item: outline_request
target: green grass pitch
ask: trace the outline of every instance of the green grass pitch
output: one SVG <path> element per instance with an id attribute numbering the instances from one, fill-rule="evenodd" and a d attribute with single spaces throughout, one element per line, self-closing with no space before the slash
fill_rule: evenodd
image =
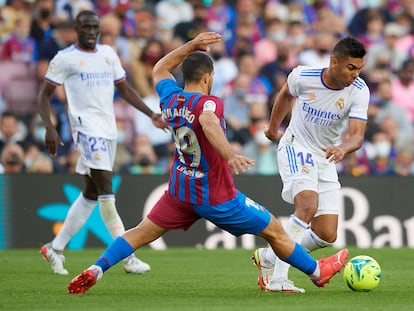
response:
<path id="1" fill-rule="evenodd" d="M 342 278 L 342 273 L 335 276 L 325 288 L 317 288 L 301 273 L 292 269 L 290 275 L 297 285 L 306 288 L 306 294 L 292 294 L 270 293 L 261 291 L 257 285 L 257 270 L 250 258 L 253 251 L 244 249 L 228 250 L 201 250 L 193 248 L 174 248 L 164 251 L 155 251 L 145 247 L 136 254 L 151 265 L 152 270 L 144 275 L 128 275 L 124 273 L 120 264 L 109 270 L 99 282 L 84 295 L 68 295 L 66 286 L 72 278 L 95 261 L 104 249 L 88 249 L 81 251 L 66 251 L 66 267 L 69 271 L 68 277 L 53 274 L 47 262 L 42 259 L 37 249 L 9 250 L 0 251 L 0 310 L 155 310 L 204 310 L 208 311 L 245 310 L 251 311 L 278 310 L 336 311 L 340 310 L 353 311 L 389 310 L 396 311 L 414 310 L 414 250 L 409 248 L 395 249 L 388 248 L 376 249 L 361 249 L 350 247 L 350 257 L 363 254 L 376 258 L 382 267 L 382 279 L 378 289 L 365 293 L 352 292 L 346 285 Z M 316 259 L 324 254 L 328 256 L 334 253 L 335 249 L 330 248 L 311 253 Z"/>

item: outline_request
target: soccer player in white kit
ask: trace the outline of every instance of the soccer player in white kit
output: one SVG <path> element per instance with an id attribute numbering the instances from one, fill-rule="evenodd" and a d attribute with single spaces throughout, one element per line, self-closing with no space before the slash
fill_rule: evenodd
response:
<path id="1" fill-rule="evenodd" d="M 283 184 L 282 197 L 286 202 L 293 204 L 295 210 L 286 224 L 285 229 L 291 238 L 302 245 L 308 252 L 332 245 L 336 240 L 340 200 L 338 175 L 335 164 L 341 161 L 345 155 L 353 152 L 361 147 L 365 134 L 370 93 L 366 84 L 359 76 L 364 65 L 365 47 L 354 38 L 348 37 L 337 42 L 331 54 L 329 68 L 317 68 L 298 66 L 289 75 L 287 81 L 275 99 L 266 136 L 273 141 L 280 138 L 278 149 L 278 163 Z M 253 259 L 259 270 L 258 284 L 264 290 L 270 291 L 303 293 L 304 289 L 297 287 L 288 278 L 289 265 L 279 260 L 270 248 L 260 248 L 254 252 Z M 292 113 L 290 122 L 281 139 L 279 131 L 280 124 L 290 111 Z"/>
<path id="2" fill-rule="evenodd" d="M 40 252 L 49 263 L 56 274 L 69 274 L 63 265 L 64 260 L 63 251 L 70 239 L 84 224 L 98 201 L 102 218 L 112 237 L 115 238 L 123 234 L 125 230 L 123 223 L 118 214 L 115 203 L 115 197 L 112 190 L 112 170 L 116 153 L 117 139 L 117 131 L 113 103 L 115 85 L 121 96 L 133 106 L 151 118 L 154 125 L 159 128 L 165 128 L 165 124 L 160 114 L 155 113 L 145 105 L 141 98 L 130 86 L 126 80 L 126 74 L 116 53 L 110 46 L 96 44 L 99 33 L 99 19 L 95 12 L 89 11 L 81 11 L 76 18 L 75 27 L 78 37 L 75 44 L 57 53 L 50 63 L 42 86 L 38 96 L 39 111 L 46 128 L 45 142 L 48 150 L 52 156 L 56 156 L 58 146 L 62 144 L 61 140 L 50 117 L 51 110 L 50 99 L 56 87 L 63 84 L 67 98 L 69 119 L 71 126 L 73 139 L 79 153 L 76 172 L 84 176 L 84 186 L 82 192 L 72 205 L 61 229 L 54 239 L 41 247 Z M 133 254 L 124 260 L 124 270 L 128 273 L 141 274 L 150 270 L 150 266 L 137 258 Z"/>

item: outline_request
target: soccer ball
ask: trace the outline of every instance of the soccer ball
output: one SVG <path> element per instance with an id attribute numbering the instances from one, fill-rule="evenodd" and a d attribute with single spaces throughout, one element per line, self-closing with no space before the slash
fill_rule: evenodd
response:
<path id="1" fill-rule="evenodd" d="M 349 260 L 346 264 L 343 271 L 343 276 L 346 283 L 348 287 L 354 291 L 370 291 L 374 289 L 379 285 L 381 278 L 381 268 L 377 261 L 373 258 L 369 256 L 363 255 L 359 255 Z"/>

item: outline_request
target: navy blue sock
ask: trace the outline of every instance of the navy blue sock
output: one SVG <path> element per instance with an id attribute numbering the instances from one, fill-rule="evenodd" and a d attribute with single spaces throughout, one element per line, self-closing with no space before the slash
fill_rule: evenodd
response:
<path id="1" fill-rule="evenodd" d="M 95 265 L 100 266 L 104 272 L 114 265 L 118 263 L 118 262 L 132 254 L 134 251 L 133 247 L 122 237 L 117 237 L 113 242 L 104 252 L 96 262 Z"/>
<path id="2" fill-rule="evenodd" d="M 297 243 L 296 243 L 295 247 L 292 253 L 287 257 L 283 259 L 281 259 L 300 270 L 308 275 L 311 275 L 316 269 L 317 265 L 317 261 L 306 252 L 304 248 Z"/>

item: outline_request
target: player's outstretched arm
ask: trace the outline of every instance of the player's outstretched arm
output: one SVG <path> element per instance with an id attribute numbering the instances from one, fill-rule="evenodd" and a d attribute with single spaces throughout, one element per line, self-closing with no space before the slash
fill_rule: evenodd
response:
<path id="1" fill-rule="evenodd" d="M 45 140 L 45 145 L 51 156 L 56 156 L 57 154 L 58 145 L 63 145 L 59 135 L 51 119 L 51 110 L 50 99 L 52 95 L 56 88 L 56 86 L 47 82 L 43 82 L 40 88 L 37 100 L 39 113 L 43 121 L 43 123 L 46 129 Z"/>
<path id="2" fill-rule="evenodd" d="M 221 41 L 221 35 L 214 32 L 205 32 L 201 33 L 194 38 L 183 45 L 172 51 L 159 60 L 154 66 L 152 75 L 153 79 L 153 84 L 156 85 L 160 80 L 167 79 L 174 79 L 173 74 L 172 76 L 171 71 L 177 67 L 184 59 L 187 55 L 193 52 L 198 51 L 209 51 L 209 45 Z"/>
<path id="3" fill-rule="evenodd" d="M 154 113 L 145 103 L 141 97 L 129 84 L 126 80 L 124 80 L 116 84 L 116 86 L 122 98 L 124 99 L 133 106 L 145 114 L 150 117 L 155 127 L 163 129 L 166 128 L 166 124 L 159 113 Z"/>
<path id="4" fill-rule="evenodd" d="M 226 138 L 224 133 L 220 125 L 219 119 L 213 112 L 209 111 L 204 111 L 199 117 L 199 121 L 202 127 L 204 133 L 206 137 L 211 144 L 228 163 L 232 172 L 237 175 L 241 172 L 245 172 L 256 162 L 242 155 L 239 155 L 235 153 L 232 147 Z"/>

